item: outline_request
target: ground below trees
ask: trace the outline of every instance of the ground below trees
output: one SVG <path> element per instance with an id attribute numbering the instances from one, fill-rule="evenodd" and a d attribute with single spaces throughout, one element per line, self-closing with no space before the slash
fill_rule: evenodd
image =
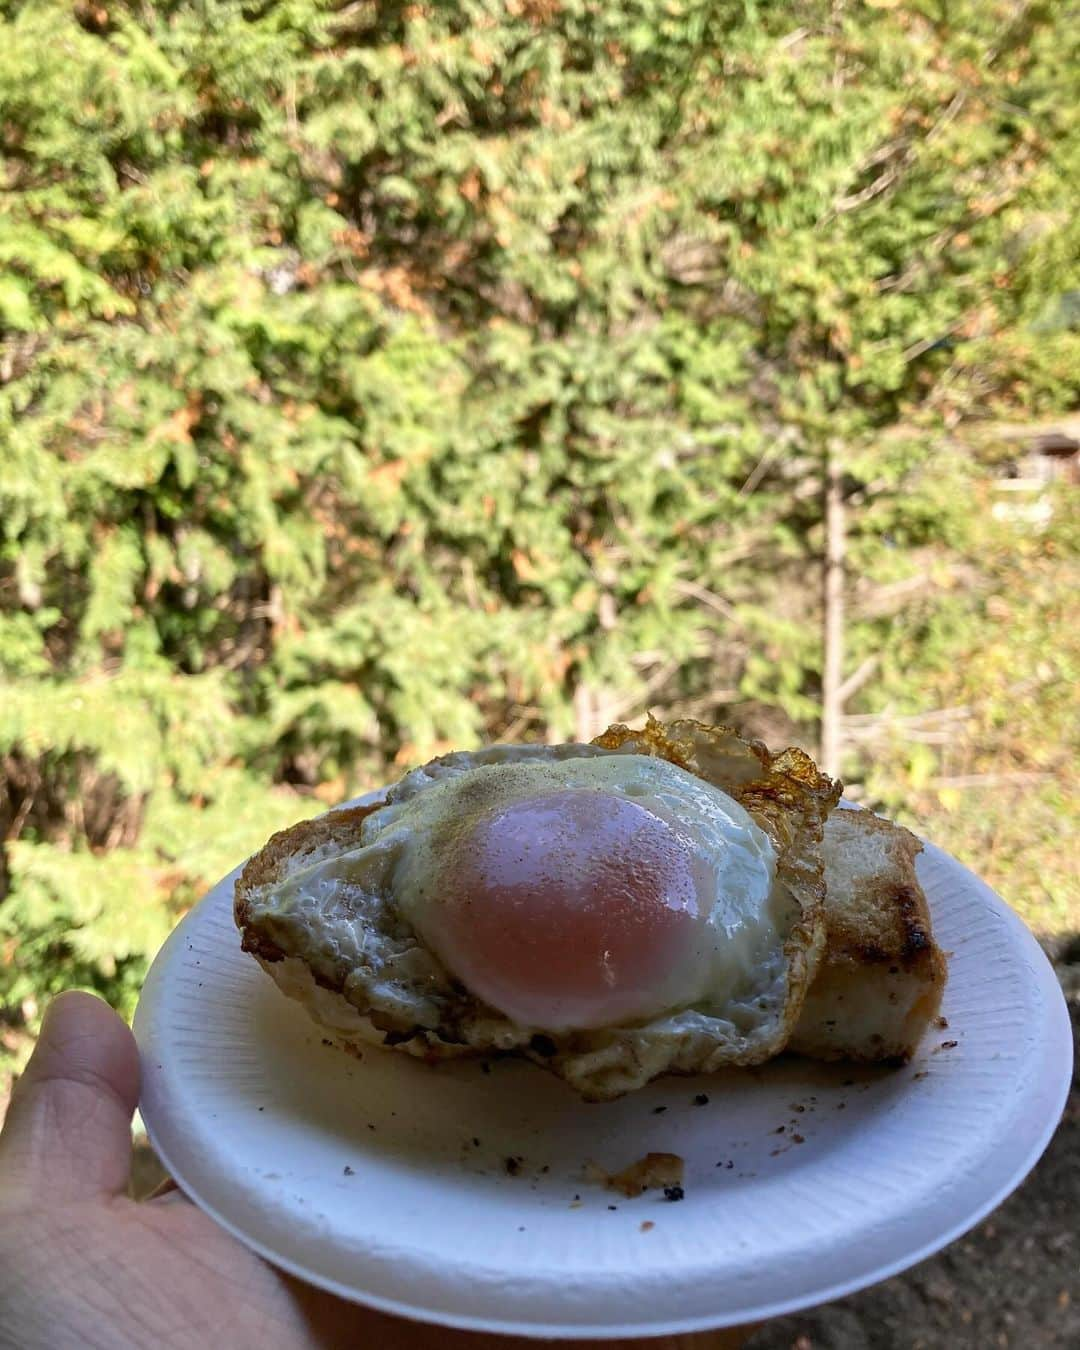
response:
<path id="1" fill-rule="evenodd" d="M 1016 1347 L 1022 1350 L 1074 1350 L 1080 1341 L 1080 1074 L 1074 1061 L 1073 1087 L 1063 1120 L 1050 1146 L 1024 1185 L 982 1224 L 936 1256 L 885 1283 L 820 1308 L 774 1321 L 759 1329 L 748 1341 L 745 1350 L 946 1350 Z M 1070 1002 L 1076 1057 L 1080 1059 L 1080 939 L 1074 938 L 1052 955 Z"/>

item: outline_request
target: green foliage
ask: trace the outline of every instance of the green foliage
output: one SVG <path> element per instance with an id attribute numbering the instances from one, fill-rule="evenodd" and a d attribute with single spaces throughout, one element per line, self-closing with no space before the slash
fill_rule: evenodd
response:
<path id="1" fill-rule="evenodd" d="M 1052 501 L 1059 524 L 1047 533 L 985 524 L 973 528 L 981 569 L 962 587 L 942 577 L 944 594 L 923 608 L 922 626 L 912 629 L 866 700 L 882 714 L 867 748 L 866 790 L 875 803 L 951 851 L 1009 899 L 1033 927 L 1045 932 L 1070 932 L 1080 927 L 1080 903 L 1070 831 L 1080 809 L 1074 766 L 1077 748 L 1076 688 L 1080 677 L 1080 636 L 1073 618 L 1080 575 L 1074 489 Z M 918 659 L 921 683 L 913 691 L 904 663 Z M 927 707 L 945 712 L 929 719 L 918 714 Z"/>
<path id="2" fill-rule="evenodd" d="M 0 820 L 9 839 L 0 1002 L 78 979 L 128 1000 L 169 922 L 205 885 L 281 825 L 452 744 L 592 734 L 609 717 L 678 709 L 813 743 L 820 695 L 820 470 L 828 447 L 842 446 L 849 494 L 852 664 L 874 653 L 881 666 L 859 696 L 866 715 L 968 696 L 945 678 L 982 639 L 989 596 L 1027 585 L 1010 567 L 1012 529 L 972 511 L 1006 451 L 981 426 L 1067 410 L 1076 398 L 1080 225 L 1070 200 L 1080 172 L 1073 7 L 1005 0 L 853 5 L 814 0 L 768 5 L 537 0 L 352 4 L 350 3 L 0 3 Z M 909 765 L 877 749 L 850 758 L 875 800 L 943 773 L 937 758 Z M 1055 602 L 1010 598 L 1032 648 L 1053 641 Z M 871 596 L 922 576 L 917 602 L 884 609 Z M 1057 665 L 1033 694 L 1036 721 L 1070 675 Z M 972 696 L 995 707 L 1008 698 L 987 666 Z M 1050 588 L 1075 548 L 1064 538 L 1045 560 Z M 1042 542 L 1058 542 L 1065 504 Z"/>

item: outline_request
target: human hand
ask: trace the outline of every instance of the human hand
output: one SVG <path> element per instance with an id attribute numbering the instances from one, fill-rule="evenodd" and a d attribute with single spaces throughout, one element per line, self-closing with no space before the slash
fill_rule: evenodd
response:
<path id="1" fill-rule="evenodd" d="M 451 1332 L 393 1318 L 345 1302 L 283 1274 L 246 1249 L 175 1189 L 138 1203 L 126 1195 L 131 1149 L 130 1126 L 139 1091 L 139 1060 L 133 1036 L 119 1017 L 97 998 L 74 992 L 61 995 L 48 1008 L 36 1050 L 14 1091 L 0 1140 L 0 1345 L 25 1350 L 62 1350 L 66 1347 L 133 1350 L 164 1346 L 177 1350 L 221 1344 L 233 1350 L 305 1350 L 370 1346 L 385 1350 L 519 1350 L 536 1342 Z M 726 1350 L 742 1343 L 737 1337 L 684 1337 L 636 1344 L 656 1350 Z"/>

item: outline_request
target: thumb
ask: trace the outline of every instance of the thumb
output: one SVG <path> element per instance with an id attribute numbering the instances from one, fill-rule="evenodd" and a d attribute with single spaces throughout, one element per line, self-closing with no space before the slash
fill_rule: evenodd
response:
<path id="1" fill-rule="evenodd" d="M 132 1114 L 139 1095 L 139 1062 L 134 1038 L 124 1022 L 100 998 L 70 991 L 57 997 L 47 1008 L 38 1042 L 26 1069 L 15 1087 L 0 1140 L 0 1205 L 22 1202 L 71 1202 L 118 1195 L 127 1185 L 130 1162 Z"/>

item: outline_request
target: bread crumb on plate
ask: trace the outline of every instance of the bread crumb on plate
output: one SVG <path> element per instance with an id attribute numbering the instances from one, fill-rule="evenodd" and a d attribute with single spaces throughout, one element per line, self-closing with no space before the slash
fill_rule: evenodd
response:
<path id="1" fill-rule="evenodd" d="M 671 1153 L 651 1152 L 617 1173 L 611 1173 L 593 1161 L 586 1165 L 586 1178 L 629 1197 L 637 1196 L 650 1189 L 668 1189 L 682 1186 L 685 1165 L 682 1157 Z"/>

